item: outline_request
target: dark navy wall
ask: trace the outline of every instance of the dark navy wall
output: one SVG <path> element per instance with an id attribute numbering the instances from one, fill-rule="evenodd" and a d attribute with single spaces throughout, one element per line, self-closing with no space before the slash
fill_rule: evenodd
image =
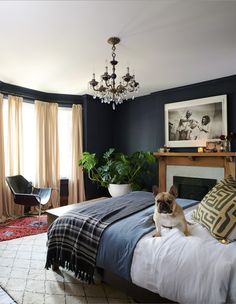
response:
<path id="1" fill-rule="evenodd" d="M 114 145 L 113 138 L 114 129 L 113 131 L 114 112 L 111 107 L 111 105 L 103 104 L 98 100 L 93 100 L 92 96 L 86 95 L 84 98 L 83 110 L 84 112 L 83 120 L 84 118 L 84 151 L 87 151 L 95 153 L 99 155 Z M 99 188 L 85 177 L 85 188 L 86 198 L 89 199 L 95 197 L 104 196 L 108 196 L 108 193 L 106 189 Z"/>
<path id="2" fill-rule="evenodd" d="M 235 75 L 218 79 L 204 82 L 186 86 L 158 92 L 153 93 L 149 95 L 137 98 L 133 101 L 128 101 L 118 107 L 115 113 L 114 142 L 115 147 L 120 150 L 126 152 L 132 152 L 138 150 L 146 150 L 155 151 L 165 144 L 164 131 L 164 104 L 169 103 L 183 101 L 199 98 L 208 97 L 218 95 L 227 94 L 228 122 L 228 130 L 236 133 L 236 75 Z M 236 150 L 236 142 L 232 142 L 232 147 L 235 152 Z"/>
<path id="3" fill-rule="evenodd" d="M 84 150 L 92 152 L 95 151 L 99 154 L 103 152 L 107 149 L 113 146 L 113 136 L 114 130 L 113 118 L 114 114 L 115 114 L 110 105 L 103 104 L 98 100 L 94 100 L 90 95 L 86 95 L 83 107 L 84 109 L 84 116 L 83 116 L 85 124 L 85 134 Z"/>
<path id="4" fill-rule="evenodd" d="M 114 147 L 118 150 L 129 153 L 139 150 L 152 151 L 156 151 L 165 144 L 164 117 L 164 107 L 166 103 L 169 103 L 219 95 L 227 94 L 228 130 L 236 133 L 236 75 L 227 77 L 195 84 L 154 93 L 146 96 L 136 98 L 134 101 L 128 101 L 118 107 L 115 112 L 114 141 Z M 151 169 L 152 175 L 146 179 L 146 188 L 151 190 L 152 185 L 158 184 L 158 164 L 154 164 Z M 236 151 L 236 142 L 232 142 L 232 147 L 233 151 Z M 182 150 L 176 148 L 176 152 Z"/>

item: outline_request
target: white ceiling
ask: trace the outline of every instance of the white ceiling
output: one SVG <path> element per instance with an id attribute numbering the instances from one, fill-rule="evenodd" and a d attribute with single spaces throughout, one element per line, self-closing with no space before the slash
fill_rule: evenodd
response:
<path id="1" fill-rule="evenodd" d="M 162 0 L 114 1 L 0 1 L 0 35 L 1 39 L 0 54 L 0 81 L 51 93 L 79 94 L 91 93 L 88 89 L 88 82 L 92 77 L 94 71 L 97 76 L 103 73 L 106 60 L 111 61 L 111 45 L 107 44 L 107 39 L 112 36 L 120 36 L 121 42 L 117 47 L 117 59 L 119 63 L 117 67 L 117 76 L 122 76 L 125 72 L 127 64 L 136 76 L 136 80 L 140 82 L 140 90 L 138 95 L 145 95 L 156 91 L 236 74 L 236 1 L 219 0 Z"/>

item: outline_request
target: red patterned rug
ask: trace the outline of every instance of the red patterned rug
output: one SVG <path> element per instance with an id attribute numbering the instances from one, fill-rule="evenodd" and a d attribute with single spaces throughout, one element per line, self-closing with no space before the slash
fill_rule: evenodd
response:
<path id="1" fill-rule="evenodd" d="M 48 227 L 47 222 L 47 215 L 41 215 L 40 217 L 38 216 L 28 216 L 8 221 L 0 226 L 0 241 L 2 241 L 9 240 L 26 236 L 33 235 L 41 233 L 46 232 Z"/>

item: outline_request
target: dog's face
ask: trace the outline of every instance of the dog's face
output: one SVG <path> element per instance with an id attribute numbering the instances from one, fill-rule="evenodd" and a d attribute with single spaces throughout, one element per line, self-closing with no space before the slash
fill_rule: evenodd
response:
<path id="1" fill-rule="evenodd" d="M 158 212 L 161 213 L 168 214 L 172 214 L 174 211 L 176 202 L 175 201 L 175 197 L 171 194 L 167 192 L 161 192 L 163 193 L 159 193 L 155 198 L 155 202 L 157 209 Z"/>
<path id="2" fill-rule="evenodd" d="M 158 186 L 153 186 L 153 192 L 155 199 L 155 210 L 153 216 L 153 221 L 155 222 L 156 230 L 154 236 L 161 236 L 161 227 L 170 228 L 176 227 L 182 231 L 185 235 L 189 235 L 189 231 L 182 207 L 177 204 L 176 199 L 178 195 L 177 191 L 173 185 L 169 192 L 162 192 L 158 193 L 159 191 Z"/>
<path id="3" fill-rule="evenodd" d="M 177 195 L 175 188 L 172 186 L 169 192 L 164 192 L 158 193 L 158 189 L 153 191 L 155 196 L 155 202 L 158 213 L 168 214 L 172 214 L 175 210 L 176 205 L 176 201 L 175 199 Z"/>

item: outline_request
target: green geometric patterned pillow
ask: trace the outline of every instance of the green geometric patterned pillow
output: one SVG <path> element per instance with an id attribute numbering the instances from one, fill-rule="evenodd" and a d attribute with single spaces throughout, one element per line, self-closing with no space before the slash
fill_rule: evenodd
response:
<path id="1" fill-rule="evenodd" d="M 227 243 L 236 240 L 236 181 L 233 180 L 232 176 L 228 176 L 228 177 L 222 180 L 218 183 L 207 193 L 198 206 L 192 213 L 192 219 L 207 228 L 212 235 L 212 236 L 223 243 Z"/>

